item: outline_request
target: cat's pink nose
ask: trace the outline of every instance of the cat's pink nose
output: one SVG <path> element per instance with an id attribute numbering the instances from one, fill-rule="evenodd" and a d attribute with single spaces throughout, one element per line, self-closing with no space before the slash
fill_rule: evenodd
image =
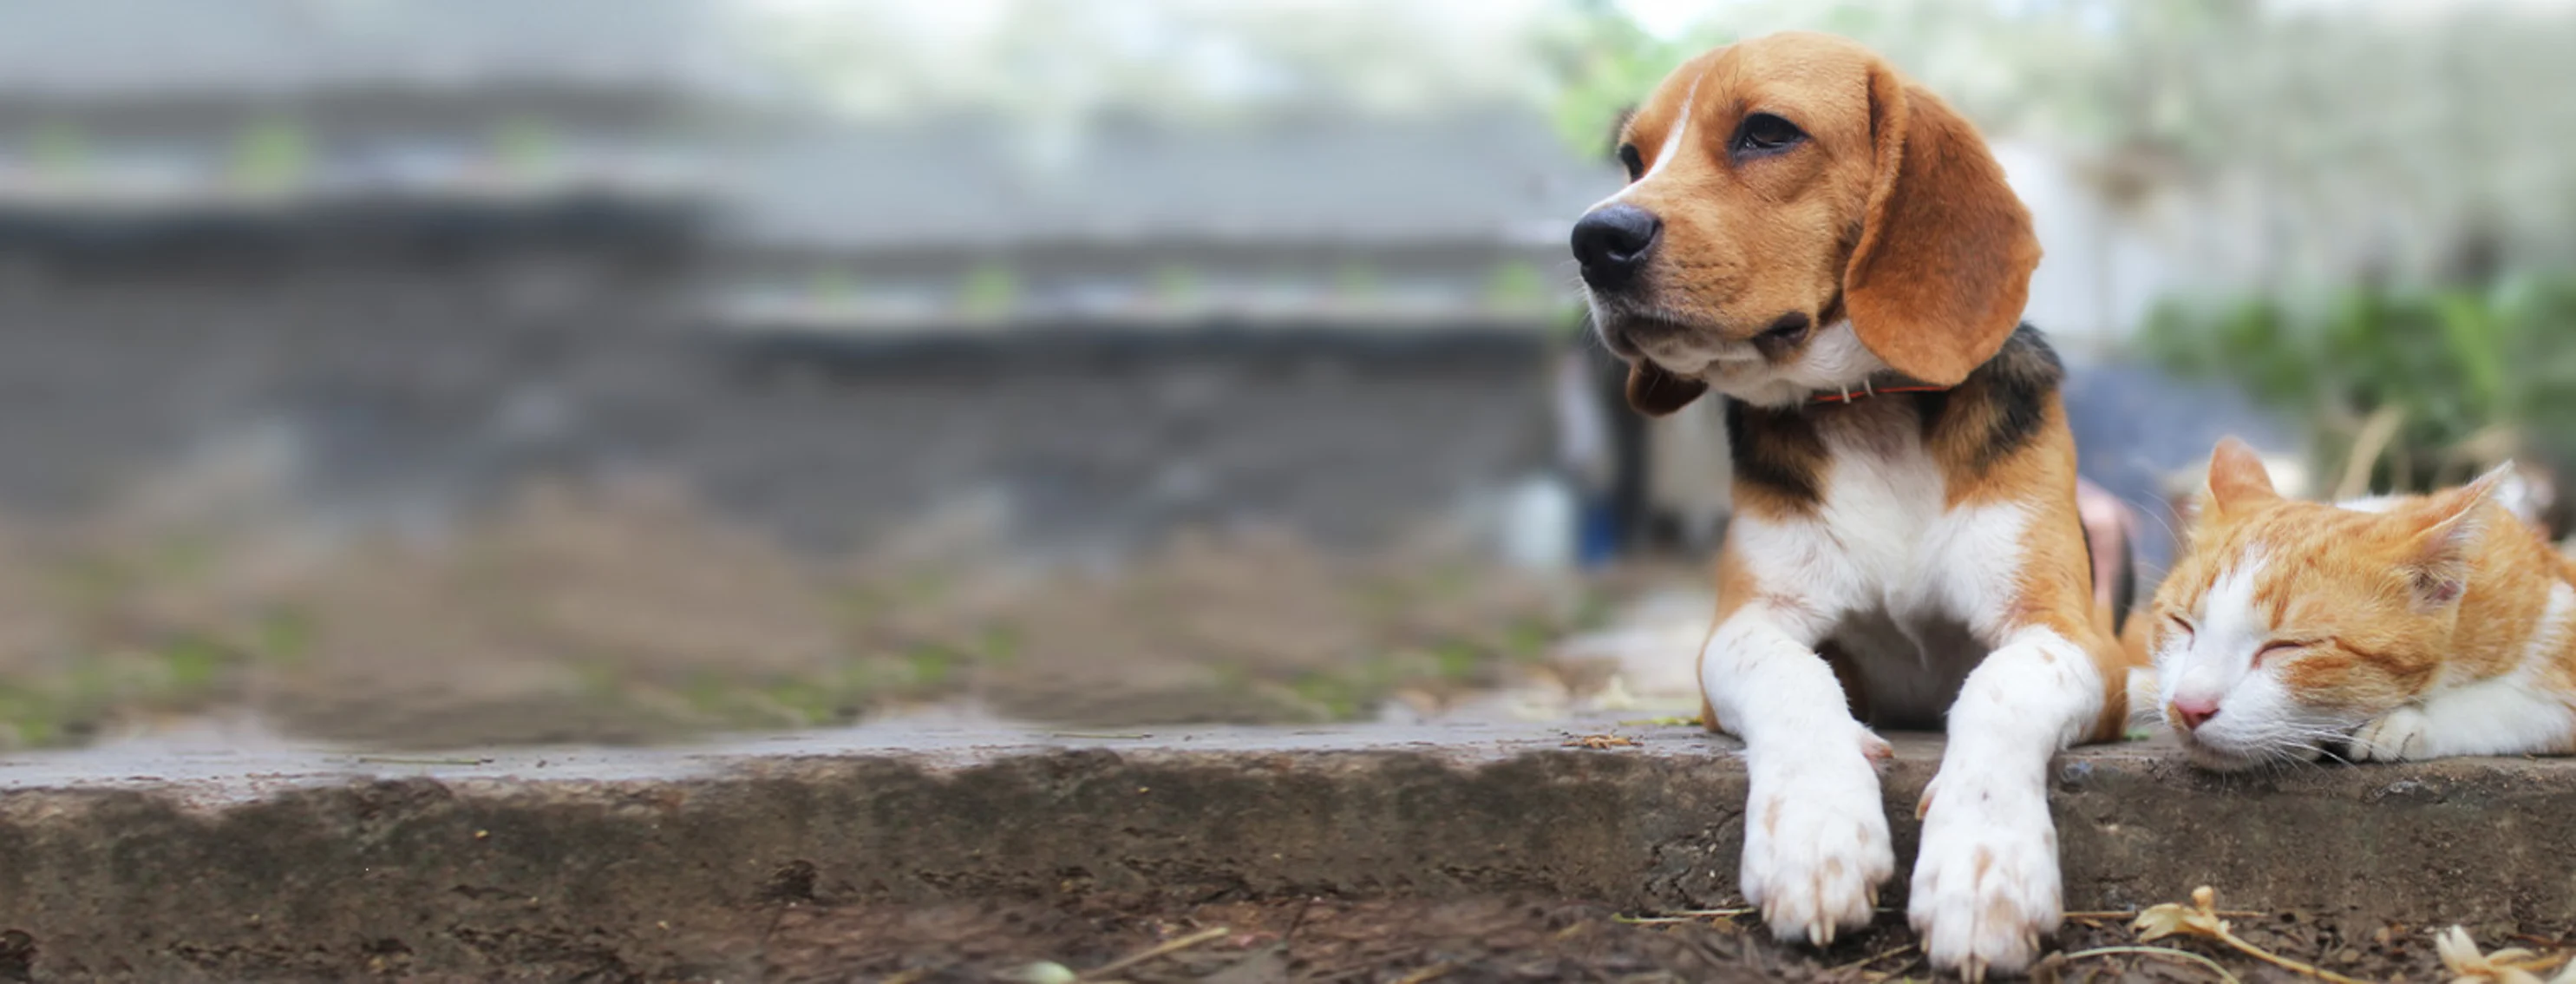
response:
<path id="1" fill-rule="evenodd" d="M 2169 706 L 2172 717 L 2181 723 L 2185 730 L 2194 731 L 2219 713 L 2220 707 L 2216 698 L 2176 698 Z"/>

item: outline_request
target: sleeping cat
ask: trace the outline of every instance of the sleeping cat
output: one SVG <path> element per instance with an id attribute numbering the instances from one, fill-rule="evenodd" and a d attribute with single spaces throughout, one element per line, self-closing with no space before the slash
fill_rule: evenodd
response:
<path id="1" fill-rule="evenodd" d="M 2576 566 L 2496 500 L 2507 467 L 2447 492 L 2332 505 L 2283 499 L 2250 447 L 2229 437 L 2212 452 L 2207 490 L 2187 544 L 2135 631 L 2156 665 L 2155 702 L 2198 766 L 2230 771 L 2337 754 L 2355 762 L 2471 755 L 2576 753 Z"/>

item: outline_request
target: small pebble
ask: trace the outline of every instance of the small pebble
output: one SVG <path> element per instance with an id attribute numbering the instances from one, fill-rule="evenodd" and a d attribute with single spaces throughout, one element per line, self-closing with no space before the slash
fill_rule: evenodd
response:
<path id="1" fill-rule="evenodd" d="M 1038 961 L 1007 971 L 1000 975 L 1004 979 L 1022 984 L 1069 984 L 1077 979 L 1077 975 L 1064 965 L 1051 961 Z"/>

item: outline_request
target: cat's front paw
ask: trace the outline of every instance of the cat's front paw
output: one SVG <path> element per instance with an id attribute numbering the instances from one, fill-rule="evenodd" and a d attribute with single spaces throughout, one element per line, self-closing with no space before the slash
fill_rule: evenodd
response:
<path id="1" fill-rule="evenodd" d="M 1972 982 L 1990 974 L 2017 975 L 2037 957 L 2042 935 L 2055 931 L 2062 918 L 2056 834 L 2046 805 L 2044 784 L 2002 781 L 1945 770 L 1926 793 L 1920 853 L 1911 884 L 1909 918 L 1934 969 L 1955 970 Z"/>
<path id="2" fill-rule="evenodd" d="M 1874 916 L 1879 887 L 1894 874 L 1894 852 L 1875 774 L 1867 755 L 1831 754 L 1820 751 L 1806 754 L 1806 761 L 1773 763 L 1755 771 L 1744 822 L 1745 839 L 1740 886 L 1747 900 L 1758 907 L 1777 939 L 1827 945 L 1843 930 L 1865 926 Z"/>
<path id="3" fill-rule="evenodd" d="M 2357 762 L 2371 761 L 2390 762 L 2423 757 L 2430 719 L 2421 709 L 2409 706 L 2401 708 L 2366 724 L 2355 733 L 2349 743 L 2348 752 L 2351 760 Z"/>

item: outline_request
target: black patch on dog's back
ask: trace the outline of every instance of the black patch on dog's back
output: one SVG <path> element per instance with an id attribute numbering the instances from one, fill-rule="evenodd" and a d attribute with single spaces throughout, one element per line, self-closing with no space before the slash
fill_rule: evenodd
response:
<path id="1" fill-rule="evenodd" d="M 1995 357 L 1978 370 L 1985 378 L 1994 413 L 1978 464 L 1980 471 L 2027 444 L 2043 426 L 2049 401 L 2053 399 L 2064 377 L 2063 363 L 2039 331 L 2026 322 L 2017 327 Z"/>
<path id="2" fill-rule="evenodd" d="M 1950 426 L 1976 426 L 1982 431 L 1969 438 L 1974 449 L 1970 464 L 1978 474 L 2019 451 L 2037 437 L 2064 376 L 2063 364 L 2037 328 L 2023 322 L 1991 358 L 1954 389 L 1925 395 L 1921 404 L 1923 433 L 1926 442 Z M 1978 413 L 1958 404 L 1963 400 L 1976 400 Z"/>
<path id="3" fill-rule="evenodd" d="M 1796 502 L 1813 504 L 1821 494 L 1818 482 L 1826 452 L 1813 422 L 1797 408 L 1776 409 L 1752 406 L 1731 398 L 1725 401 L 1725 428 L 1735 481 L 1765 488 Z"/>

